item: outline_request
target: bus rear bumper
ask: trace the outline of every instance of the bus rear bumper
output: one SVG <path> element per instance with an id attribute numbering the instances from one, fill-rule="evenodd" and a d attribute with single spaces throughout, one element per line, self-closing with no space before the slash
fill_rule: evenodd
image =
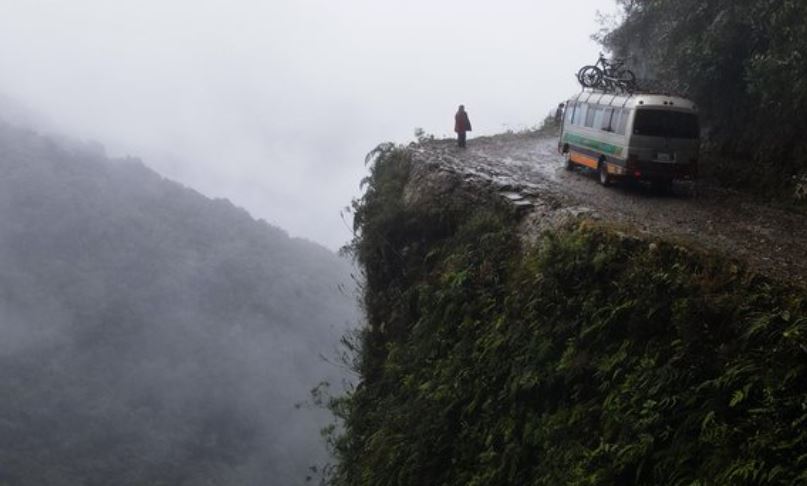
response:
<path id="1" fill-rule="evenodd" d="M 640 180 L 666 180 L 679 179 L 684 180 L 691 179 L 695 179 L 697 174 L 697 165 L 694 163 L 677 163 L 663 162 L 642 161 L 638 162 L 630 163 L 625 167 L 620 167 L 621 174 L 617 174 L 629 179 Z"/>

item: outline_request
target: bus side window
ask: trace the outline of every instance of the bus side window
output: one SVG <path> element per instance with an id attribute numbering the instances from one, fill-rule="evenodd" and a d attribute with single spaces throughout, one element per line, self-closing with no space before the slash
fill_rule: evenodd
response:
<path id="1" fill-rule="evenodd" d="M 604 112 L 600 126 L 602 130 L 610 132 L 614 132 L 614 118 L 615 112 L 613 108 L 607 108 Z"/>
<path id="2" fill-rule="evenodd" d="M 574 124 L 580 126 L 582 125 L 587 115 L 588 109 L 588 105 L 584 103 L 578 104 L 578 108 L 575 113 Z"/>
<path id="3" fill-rule="evenodd" d="M 626 116 L 625 110 L 615 110 L 613 115 L 611 127 L 613 132 L 619 134 L 624 134 L 624 132 L 621 128 L 624 120 Z"/>
<path id="4" fill-rule="evenodd" d="M 600 110 L 600 109 L 592 107 L 589 107 L 586 114 L 585 121 L 585 127 L 592 128 L 594 127 L 594 121 L 595 117 Z"/>
<path id="5" fill-rule="evenodd" d="M 618 133 L 625 135 L 626 131 L 626 126 L 630 116 L 632 110 L 624 109 L 620 112 L 620 117 L 617 129 Z"/>
<path id="6" fill-rule="evenodd" d="M 571 102 L 567 104 L 565 115 L 565 125 L 569 125 L 574 123 L 574 113 L 577 108 L 577 102 Z"/>
<path id="7" fill-rule="evenodd" d="M 600 130 L 603 124 L 604 117 L 604 113 L 605 109 L 601 107 L 598 107 L 595 112 L 592 129 L 593 128 Z"/>

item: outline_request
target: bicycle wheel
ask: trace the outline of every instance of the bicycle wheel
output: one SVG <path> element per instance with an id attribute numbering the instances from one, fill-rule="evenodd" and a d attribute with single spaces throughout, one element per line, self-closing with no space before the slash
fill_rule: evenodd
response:
<path id="1" fill-rule="evenodd" d="M 636 75 L 631 71 L 626 69 L 619 72 L 618 78 L 618 82 L 621 89 L 625 91 L 631 92 L 637 89 Z"/>
<path id="2" fill-rule="evenodd" d="M 588 66 L 583 66 L 576 74 L 576 78 L 580 83 L 580 81 L 582 78 L 582 74 L 585 69 Z"/>
<path id="3" fill-rule="evenodd" d="M 583 79 L 584 72 L 591 69 L 596 67 L 591 65 L 587 65 L 581 68 L 580 68 L 576 74 L 576 77 L 578 81 L 582 84 L 584 83 Z"/>
<path id="4" fill-rule="evenodd" d="M 600 85 L 603 75 L 602 70 L 598 67 L 589 65 L 582 68 L 578 73 L 578 80 L 583 87 L 590 88 L 594 88 Z"/>

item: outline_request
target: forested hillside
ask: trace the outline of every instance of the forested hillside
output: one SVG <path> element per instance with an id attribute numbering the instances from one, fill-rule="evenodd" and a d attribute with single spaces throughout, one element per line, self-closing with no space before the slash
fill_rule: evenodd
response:
<path id="1" fill-rule="evenodd" d="M 329 403 L 345 426 L 330 436 L 338 461 L 328 481 L 334 485 L 653 485 L 803 485 L 807 480 L 807 294 L 804 289 L 748 270 L 742 263 L 693 243 L 667 239 L 586 214 L 551 193 L 549 187 L 533 190 L 533 208 L 513 203 L 513 185 L 500 194 L 494 183 L 473 177 L 474 165 L 464 172 L 436 159 L 423 159 L 438 152 L 419 146 L 407 148 L 381 147 L 364 195 L 355 205 L 357 233 L 352 248 L 366 275 L 364 304 L 369 322 L 354 344 L 359 386 Z"/>
<path id="2" fill-rule="evenodd" d="M 308 390 L 324 378 L 338 382 L 343 373 L 319 357 L 332 354 L 341 333 L 357 319 L 347 263 L 319 245 L 293 238 L 224 200 L 212 200 L 157 175 L 135 159 L 109 160 L 98 145 L 54 141 L 28 130 L 0 124 L 0 399 L 0 485 L 303 484 L 309 466 L 326 460 L 318 435 L 323 415 L 294 405 L 308 398 Z"/>
<path id="3" fill-rule="evenodd" d="M 807 98 L 807 3 L 797 0 L 617 0 L 624 10 L 624 21 L 602 37 L 604 44 L 620 56 L 628 56 L 643 77 L 654 79 L 698 101 L 707 123 L 704 169 L 725 181 L 769 194 L 786 191 L 787 195 L 804 199 L 807 193 Z"/>

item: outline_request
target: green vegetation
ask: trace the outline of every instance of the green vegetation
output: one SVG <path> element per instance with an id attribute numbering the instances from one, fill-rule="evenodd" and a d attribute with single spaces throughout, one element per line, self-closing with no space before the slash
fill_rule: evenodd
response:
<path id="1" fill-rule="evenodd" d="M 709 158 L 704 168 L 728 182 L 771 194 L 787 189 L 788 194 L 807 199 L 805 176 L 807 172 L 807 115 L 807 21 L 807 2 L 798 0 L 617 0 L 624 10 L 624 20 L 613 30 L 604 34 L 601 40 L 619 56 L 631 55 L 645 76 L 668 82 L 700 103 L 708 127 L 707 154 Z"/>
<path id="2" fill-rule="evenodd" d="M 404 148 L 381 147 L 363 198 L 355 204 L 358 235 L 351 248 L 366 272 L 365 303 L 369 324 L 356 342 L 356 367 L 362 381 L 348 394 L 329 403 L 344 425 L 331 430 L 330 440 L 338 459 L 328 483 L 338 485 L 558 485 L 645 484 L 650 485 L 805 484 L 807 474 L 807 295 L 746 272 L 732 262 L 665 242 L 636 239 L 612 228 L 581 222 L 544 236 L 536 248 L 524 248 L 516 232 L 516 217 L 494 197 L 445 181 L 412 195 L 412 186 L 426 184 Z"/>

